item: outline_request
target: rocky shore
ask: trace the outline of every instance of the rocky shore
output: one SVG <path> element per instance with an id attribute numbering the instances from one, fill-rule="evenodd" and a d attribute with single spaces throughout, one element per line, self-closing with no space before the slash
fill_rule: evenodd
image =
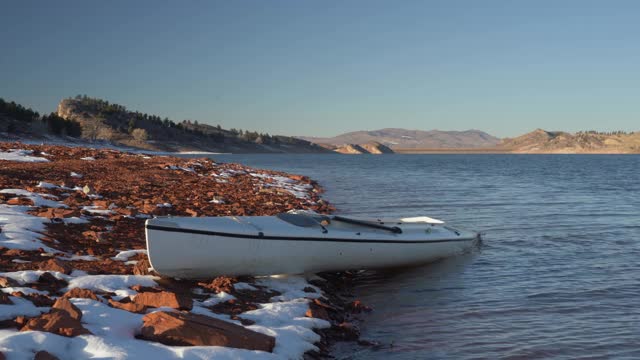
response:
<path id="1" fill-rule="evenodd" d="M 271 215 L 294 209 L 307 209 L 329 214 L 334 208 L 320 198 L 321 188 L 308 177 L 250 168 L 236 164 L 221 164 L 207 158 L 191 159 L 135 153 L 106 149 L 0 143 L 0 359 L 34 359 L 107 357 L 120 359 L 146 357 L 191 359 L 196 358 L 330 358 L 329 347 L 333 341 L 358 340 L 358 332 L 351 319 L 369 308 L 349 298 L 349 274 L 322 274 L 309 278 L 298 276 L 278 276 L 254 278 L 221 277 L 191 281 L 163 277 L 153 272 L 147 259 L 144 232 L 144 219 L 161 215 L 187 216 Z"/>

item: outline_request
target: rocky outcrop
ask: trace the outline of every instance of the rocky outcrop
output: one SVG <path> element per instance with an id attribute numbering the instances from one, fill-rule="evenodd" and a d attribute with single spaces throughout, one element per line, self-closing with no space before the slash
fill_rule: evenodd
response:
<path id="1" fill-rule="evenodd" d="M 348 144 L 335 148 L 334 151 L 339 153 L 346 154 L 391 154 L 395 152 L 392 149 L 380 143 L 376 142 L 369 142 L 371 143 L 359 144 Z"/>
<path id="2" fill-rule="evenodd" d="M 220 127 L 186 120 L 178 123 L 159 116 L 130 111 L 123 106 L 99 99 L 84 97 L 62 99 L 57 108 L 57 115 L 64 119 L 72 120 L 80 124 L 83 138 L 93 141 L 104 140 L 130 146 L 153 150 L 172 151 L 191 151 L 279 153 L 307 153 L 330 152 L 324 148 L 305 140 L 286 136 L 262 134 L 252 131 L 225 130 Z"/>
<path id="3" fill-rule="evenodd" d="M 364 154 L 369 153 L 369 152 L 360 146 L 356 144 L 348 144 L 336 148 L 334 151 L 339 153 L 346 154 Z"/>
<path id="4" fill-rule="evenodd" d="M 360 146 L 367 151 L 372 154 L 391 154 L 395 152 L 390 148 L 378 142 L 370 142 L 372 143 L 361 144 Z"/>
<path id="5" fill-rule="evenodd" d="M 541 129 L 537 129 L 531 132 L 515 138 L 504 139 L 497 147 L 505 150 L 505 152 L 522 153 L 640 153 L 640 133 L 632 132 L 633 133 L 615 132 L 610 133 L 590 132 L 583 132 L 571 133 L 560 131 L 548 131 Z"/>
<path id="6" fill-rule="evenodd" d="M 241 326 L 206 316 L 194 314 L 180 313 L 155 312 L 145 316 L 143 320 L 144 324 L 141 330 L 140 337 L 147 340 L 159 342 L 168 345 L 191 346 L 221 346 L 253 350 L 272 352 L 275 345 L 275 338 L 249 330 Z"/>

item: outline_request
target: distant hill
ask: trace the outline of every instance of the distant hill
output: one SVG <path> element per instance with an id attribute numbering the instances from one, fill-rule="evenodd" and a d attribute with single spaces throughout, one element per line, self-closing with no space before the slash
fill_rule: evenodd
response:
<path id="1" fill-rule="evenodd" d="M 57 115 L 64 119 L 80 123 L 82 137 L 89 140 L 104 140 L 125 145 L 153 150 L 172 151 L 197 151 L 259 153 L 308 152 L 329 152 L 325 148 L 301 139 L 255 132 L 232 129 L 228 130 L 215 126 L 200 124 L 196 121 L 185 120 L 181 122 L 175 122 L 165 117 L 127 110 L 124 106 L 99 99 L 82 96 L 64 99 L 60 102 L 57 109 Z"/>
<path id="2" fill-rule="evenodd" d="M 518 137 L 505 139 L 496 146 L 502 149 L 506 152 L 521 153 L 640 153 L 640 132 L 635 132 L 629 133 L 620 131 L 612 132 L 598 132 L 594 131 L 578 132 L 574 134 L 561 131 L 548 131 L 541 129 L 536 130 Z"/>
<path id="3" fill-rule="evenodd" d="M 456 131 L 448 131 L 432 130 L 428 131 L 393 128 L 379 129 L 381 130 L 351 132 L 328 138 L 318 137 L 298 137 L 319 144 L 329 144 L 338 146 L 346 144 L 361 144 L 377 142 L 389 147 L 394 150 L 401 149 L 457 148 L 470 148 L 489 147 L 497 145 L 500 141 L 500 139 L 478 130 Z"/>

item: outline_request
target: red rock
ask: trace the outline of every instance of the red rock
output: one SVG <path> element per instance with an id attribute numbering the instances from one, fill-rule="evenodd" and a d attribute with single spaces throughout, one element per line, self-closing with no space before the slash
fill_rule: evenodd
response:
<path id="1" fill-rule="evenodd" d="M 19 249 L 9 249 L 2 255 L 9 257 L 23 257 L 27 255 L 28 254 L 26 251 Z"/>
<path id="2" fill-rule="evenodd" d="M 160 342 L 167 345 L 188 346 L 220 346 L 272 352 L 275 345 L 275 338 L 249 330 L 241 326 L 217 319 L 201 315 L 182 313 L 154 312 L 143 317 L 144 324 L 141 330 L 141 335 L 143 339 Z"/>
<path id="3" fill-rule="evenodd" d="M 106 200 L 94 200 L 93 203 L 94 206 L 97 206 L 103 208 L 103 209 L 107 209 L 108 207 L 110 202 Z"/>
<path id="4" fill-rule="evenodd" d="M 86 329 L 85 329 L 79 321 L 70 317 L 67 312 L 59 311 L 44 314 L 29 320 L 26 325 L 21 328 L 20 331 L 44 331 L 53 333 L 64 336 L 71 337 L 84 334 L 92 334 Z"/>
<path id="5" fill-rule="evenodd" d="M 40 217 L 45 217 L 50 219 L 57 218 L 65 218 L 75 216 L 80 216 L 80 211 L 76 209 L 54 208 L 46 208 L 35 214 Z"/>
<path id="6" fill-rule="evenodd" d="M 62 297 L 55 301 L 51 309 L 51 313 L 58 312 L 65 312 L 72 318 L 76 320 L 80 321 L 82 317 L 82 312 L 66 298 Z"/>
<path id="7" fill-rule="evenodd" d="M 144 292 L 136 295 L 133 301 L 134 303 L 150 307 L 168 307 L 176 309 L 191 310 L 192 306 L 192 299 L 186 296 L 168 291 L 162 291 L 160 292 Z"/>
<path id="8" fill-rule="evenodd" d="M 19 316 L 15 318 L 14 321 L 18 328 L 20 328 L 26 324 L 28 319 L 25 317 L 23 316 Z"/>
<path id="9" fill-rule="evenodd" d="M 6 359 L 5 355 L 1 352 L 0 353 L 0 360 L 5 360 Z"/>
<path id="10" fill-rule="evenodd" d="M 308 317 L 312 318 L 316 318 L 329 321 L 331 319 L 330 318 L 326 309 L 324 308 L 311 303 L 308 310 L 306 311 L 305 316 Z"/>
<path id="11" fill-rule="evenodd" d="M 109 299 L 109 305 L 115 308 L 135 313 L 145 313 L 147 309 L 147 306 L 142 305 L 131 302 L 127 303 L 120 302 Z"/>
<path id="12" fill-rule="evenodd" d="M 35 355 L 34 360 L 59 360 L 59 358 L 53 355 L 46 351 L 42 350 L 43 351 L 38 351 Z"/>
<path id="13" fill-rule="evenodd" d="M 70 274 L 73 268 L 66 262 L 53 258 L 39 264 L 38 268 L 39 270 L 52 271 L 60 272 L 66 274 Z"/>
<path id="14" fill-rule="evenodd" d="M 227 293 L 231 293 L 234 289 L 234 284 L 238 280 L 235 278 L 224 276 L 219 276 L 214 279 L 209 283 L 198 283 L 198 285 L 213 291 L 217 293 L 223 291 Z"/>
<path id="15" fill-rule="evenodd" d="M 98 301 L 100 301 L 99 300 L 96 294 L 92 291 L 87 289 L 77 288 L 73 288 L 65 293 L 62 297 L 65 298 L 83 298 L 92 299 Z"/>
<path id="16" fill-rule="evenodd" d="M 33 206 L 34 202 L 30 199 L 21 197 L 16 197 L 8 200 L 6 202 L 7 205 L 16 205 L 29 206 Z"/>
<path id="17" fill-rule="evenodd" d="M 185 212 L 193 217 L 198 217 L 199 215 L 200 214 L 196 211 L 188 208 L 185 211 Z"/>
<path id="18" fill-rule="evenodd" d="M 304 288 L 303 287 L 303 291 L 307 293 L 316 293 L 316 290 L 312 287 L 308 286 Z"/>
<path id="19" fill-rule="evenodd" d="M 44 284 L 48 284 L 49 286 L 58 287 L 56 288 L 64 287 L 67 283 L 65 280 L 61 279 L 57 279 L 54 275 L 49 272 L 45 272 L 38 277 L 38 282 Z"/>
<path id="20" fill-rule="evenodd" d="M 4 277 L 0 277 L 0 287 L 4 288 L 7 287 L 14 287 L 19 285 L 17 281 L 13 280 L 12 278 Z"/>
<path id="21" fill-rule="evenodd" d="M 140 260 L 134 265 L 133 270 L 133 274 L 136 275 L 147 275 L 151 272 L 149 272 L 149 267 L 150 269 L 151 265 L 148 259 L 142 259 L 144 260 Z"/>

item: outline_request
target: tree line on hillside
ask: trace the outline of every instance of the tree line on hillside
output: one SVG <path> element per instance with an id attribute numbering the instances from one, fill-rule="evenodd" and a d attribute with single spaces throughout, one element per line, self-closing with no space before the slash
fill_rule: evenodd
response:
<path id="1" fill-rule="evenodd" d="M 223 142 L 227 139 L 232 139 L 260 144 L 272 145 L 285 144 L 299 144 L 304 142 L 295 138 L 283 136 L 273 136 L 267 133 L 240 130 L 233 128 L 229 130 L 222 129 L 220 125 L 215 126 L 199 123 L 198 121 L 186 120 L 175 122 L 167 117 L 162 118 L 156 115 L 144 113 L 137 111 L 129 111 L 125 106 L 85 95 L 77 95 L 74 99 L 85 113 L 92 113 L 96 118 L 111 119 L 120 119 L 112 124 L 120 132 L 129 134 L 138 140 L 155 139 L 161 138 L 160 134 L 168 132 L 172 134 L 179 133 L 190 135 L 208 141 Z"/>
<path id="2" fill-rule="evenodd" d="M 66 135 L 74 137 L 80 137 L 82 129 L 79 123 L 75 121 L 65 119 L 52 112 L 48 115 L 41 115 L 36 111 L 25 107 L 12 101 L 9 102 L 0 97 L 0 123 L 4 127 L 1 129 L 8 133 L 26 132 L 39 123 L 43 124 L 50 133 L 57 135 Z"/>

